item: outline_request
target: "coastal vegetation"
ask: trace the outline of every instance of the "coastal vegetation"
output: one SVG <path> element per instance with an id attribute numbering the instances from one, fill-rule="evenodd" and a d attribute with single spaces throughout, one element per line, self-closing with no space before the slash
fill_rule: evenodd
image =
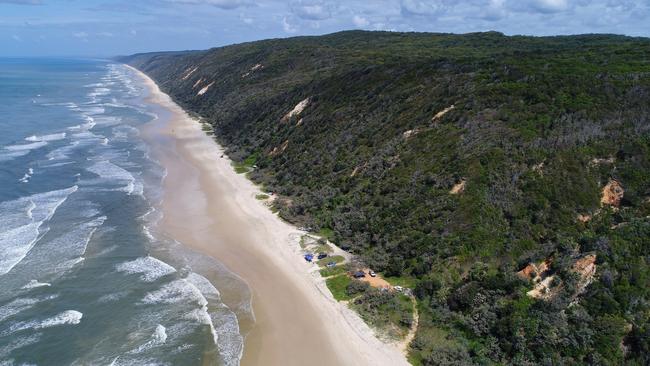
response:
<path id="1" fill-rule="evenodd" d="M 351 298 L 351 294 L 349 294 L 347 290 L 352 281 L 349 276 L 345 274 L 342 274 L 326 279 L 326 283 L 331 292 L 335 299 L 339 301 L 348 300 Z"/>
<path id="2" fill-rule="evenodd" d="M 650 40 L 612 35 L 589 35 L 550 37 L 510 37 L 494 32 L 461 35 L 353 31 L 324 36 L 262 41 L 200 51 L 142 54 L 121 59 L 152 76 L 181 106 L 201 116 L 242 172 L 277 196 L 273 204 L 283 218 L 320 234 L 358 257 L 394 284 L 413 288 L 419 315 L 417 332 L 410 346 L 409 360 L 416 365 L 564 364 L 573 365 L 648 365 L 650 360 Z M 410 324 L 402 294 L 389 295 L 357 283 L 333 269 L 326 283 L 337 300 L 347 300 L 370 324 Z"/>

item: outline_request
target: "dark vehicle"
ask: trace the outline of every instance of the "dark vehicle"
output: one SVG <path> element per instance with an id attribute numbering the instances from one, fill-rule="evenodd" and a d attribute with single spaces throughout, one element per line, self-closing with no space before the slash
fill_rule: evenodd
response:
<path id="1" fill-rule="evenodd" d="M 304 254 L 304 259 L 309 262 L 312 262 L 314 256 L 311 254 L 306 254 L 305 256 Z"/>
<path id="2" fill-rule="evenodd" d="M 326 253 L 319 253 L 317 258 L 320 260 L 321 259 L 328 257 L 328 254 Z"/>
<path id="3" fill-rule="evenodd" d="M 353 273 L 353 277 L 356 278 L 361 278 L 365 277 L 365 273 L 362 271 L 357 271 Z"/>

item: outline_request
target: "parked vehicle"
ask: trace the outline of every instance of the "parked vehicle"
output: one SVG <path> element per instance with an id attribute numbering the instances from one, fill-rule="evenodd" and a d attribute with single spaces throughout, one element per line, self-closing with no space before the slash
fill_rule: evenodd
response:
<path id="1" fill-rule="evenodd" d="M 362 271 L 357 271 L 353 273 L 353 277 L 356 278 L 361 278 L 365 277 L 365 273 Z"/>
<path id="2" fill-rule="evenodd" d="M 308 262 L 312 262 L 314 256 L 312 256 L 314 255 L 309 253 L 304 255 L 304 259 Z"/>
<path id="3" fill-rule="evenodd" d="M 376 273 L 372 270 L 371 271 L 370 269 L 369 274 L 371 277 L 376 277 Z"/>
<path id="4" fill-rule="evenodd" d="M 324 258 L 328 257 L 328 254 L 326 253 L 319 253 L 317 258 L 320 260 Z"/>
<path id="5" fill-rule="evenodd" d="M 327 263 L 327 267 L 331 268 L 336 266 L 337 263 L 333 261 L 331 261 Z"/>

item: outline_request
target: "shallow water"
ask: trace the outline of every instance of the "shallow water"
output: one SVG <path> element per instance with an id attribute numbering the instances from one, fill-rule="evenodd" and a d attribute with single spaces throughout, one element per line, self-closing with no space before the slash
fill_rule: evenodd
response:
<path id="1" fill-rule="evenodd" d="M 244 346 L 238 320 L 251 318 L 250 292 L 242 282 L 213 259 L 197 254 L 156 232 L 161 184 L 165 172 L 149 155 L 139 131 L 142 124 L 159 122 L 160 110 L 144 101 L 147 92 L 132 72 L 122 65 L 96 60 L 24 59 L 0 59 L 0 364 L 80 365 L 97 364 L 238 364 Z"/>

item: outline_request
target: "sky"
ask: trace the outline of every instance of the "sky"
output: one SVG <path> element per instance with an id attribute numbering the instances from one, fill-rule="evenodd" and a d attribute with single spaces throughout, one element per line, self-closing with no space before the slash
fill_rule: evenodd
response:
<path id="1" fill-rule="evenodd" d="M 462 33 L 495 30 L 506 34 L 547 35 L 593 33 L 612 33 L 636 36 L 650 36 L 650 0 L 0 0 L 0 56 L 98 56 L 103 57 L 151 51 L 201 49 L 261 39 L 324 34 L 350 29 Z"/>

